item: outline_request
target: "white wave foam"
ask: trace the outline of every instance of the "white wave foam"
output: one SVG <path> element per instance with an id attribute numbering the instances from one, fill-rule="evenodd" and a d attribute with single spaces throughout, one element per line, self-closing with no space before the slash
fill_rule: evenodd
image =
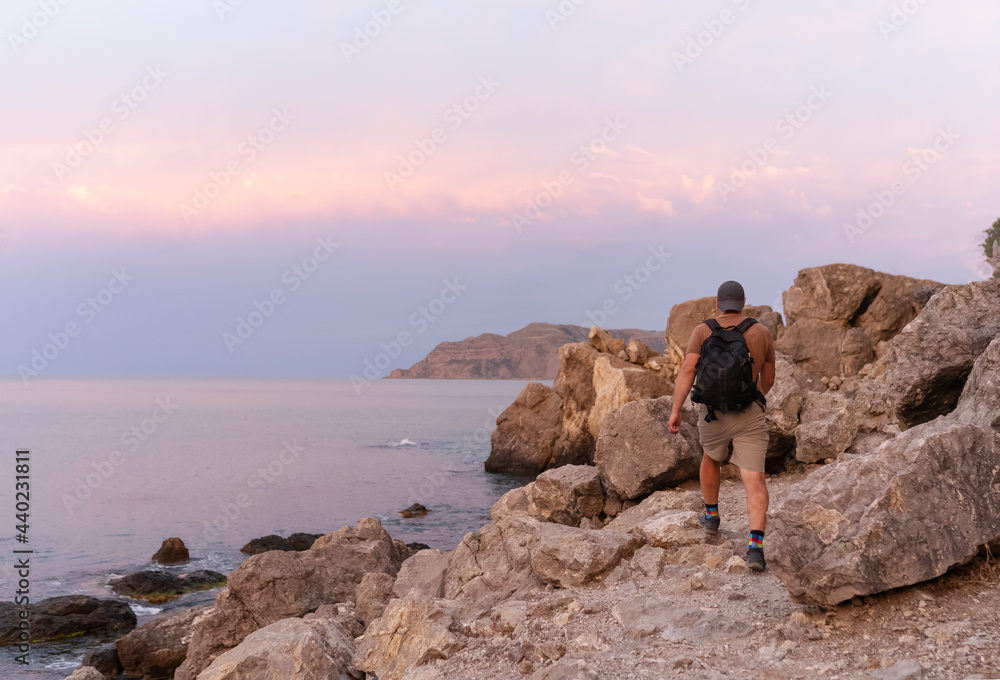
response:
<path id="1" fill-rule="evenodd" d="M 393 447 L 412 446 L 418 446 L 418 444 L 408 439 L 404 438 L 404 439 L 397 443 L 389 444 Z"/>
<path id="2" fill-rule="evenodd" d="M 129 603 L 129 605 L 133 611 L 137 616 L 147 616 L 157 614 L 163 611 L 163 608 L 152 607 L 134 604 L 135 603 Z"/>

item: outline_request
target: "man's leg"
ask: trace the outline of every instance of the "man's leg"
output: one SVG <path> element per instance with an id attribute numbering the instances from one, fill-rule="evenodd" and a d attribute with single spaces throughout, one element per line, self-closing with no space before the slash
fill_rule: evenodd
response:
<path id="1" fill-rule="evenodd" d="M 755 472 L 741 469 L 741 475 L 747 495 L 747 502 L 750 530 L 764 532 L 766 528 L 766 516 L 769 504 L 769 496 L 766 484 L 765 472 Z M 704 481 L 702 487 L 704 491 Z"/>
<path id="2" fill-rule="evenodd" d="M 722 464 L 716 461 L 706 454 L 703 454 L 700 470 L 700 482 L 704 503 L 708 505 L 717 505 L 718 503 L 721 480 L 721 472 Z"/>

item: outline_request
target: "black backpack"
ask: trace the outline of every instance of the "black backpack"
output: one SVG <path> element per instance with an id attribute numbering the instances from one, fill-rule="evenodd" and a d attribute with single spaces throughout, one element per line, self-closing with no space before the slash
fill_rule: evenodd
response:
<path id="1" fill-rule="evenodd" d="M 753 360 L 743 334 L 758 321 L 748 317 L 737 326 L 724 328 L 714 319 L 709 319 L 704 322 L 713 332 L 703 343 L 696 370 L 696 381 L 691 398 L 693 402 L 705 404 L 709 410 L 705 419 L 708 423 L 716 419 L 716 412 L 726 413 L 734 411 L 743 411 L 755 401 L 767 404 L 764 395 L 758 390 L 753 378 Z"/>

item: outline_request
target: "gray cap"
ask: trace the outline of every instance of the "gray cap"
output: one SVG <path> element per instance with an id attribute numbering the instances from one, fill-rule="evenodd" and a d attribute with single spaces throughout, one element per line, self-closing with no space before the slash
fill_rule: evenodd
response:
<path id="1" fill-rule="evenodd" d="M 746 296 L 743 288 L 741 284 L 735 281 L 727 281 L 719 287 L 717 295 L 718 301 L 718 306 L 721 311 L 734 311 L 738 312 L 743 310 Z"/>

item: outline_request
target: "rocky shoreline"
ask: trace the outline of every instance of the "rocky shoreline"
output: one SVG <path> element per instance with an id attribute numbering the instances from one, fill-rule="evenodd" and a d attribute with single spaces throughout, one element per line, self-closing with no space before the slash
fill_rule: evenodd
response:
<path id="1" fill-rule="evenodd" d="M 213 605 L 175 613 L 137 628 L 118 640 L 115 649 L 128 677 L 212 680 L 247 678 L 390 680 L 606 680 L 674 677 L 707 680 L 735 677 L 786 678 L 977 679 L 1000 677 L 1000 468 L 1000 279 L 950 287 L 841 264 L 802 271 L 785 297 L 786 320 L 770 315 L 779 350 L 778 381 L 769 401 L 771 522 L 765 544 L 770 567 L 760 575 L 748 572 L 745 561 L 747 523 L 742 488 L 727 465 L 720 498 L 722 529 L 710 536 L 697 523 L 701 500 L 696 478 L 700 447 L 689 408 L 680 436 L 665 434 L 676 357 L 670 351 L 704 312 L 704 299 L 678 305 L 671 314 L 665 355 L 592 328 L 588 341 L 560 348 L 560 371 L 552 388 L 530 384 L 497 423 L 490 463 L 497 469 L 532 471 L 538 478 L 498 499 L 487 523 L 447 552 L 406 546 L 371 518 L 320 537 L 306 550 L 270 550 L 253 555 L 234 571 Z M 69 676 L 77 680 L 100 680 L 104 675 L 86 667 Z"/>

